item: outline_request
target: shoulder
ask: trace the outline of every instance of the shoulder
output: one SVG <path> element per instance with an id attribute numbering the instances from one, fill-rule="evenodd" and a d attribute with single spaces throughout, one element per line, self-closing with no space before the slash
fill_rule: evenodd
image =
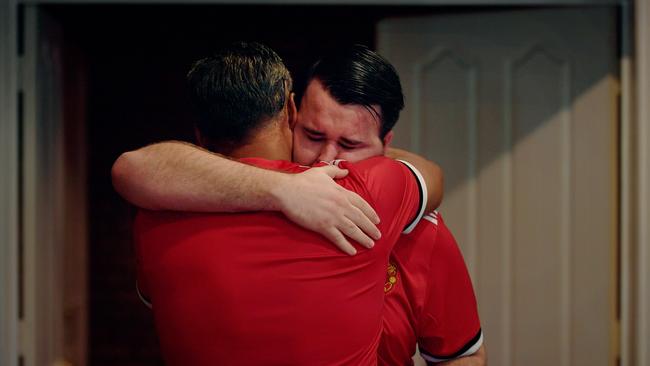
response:
<path id="1" fill-rule="evenodd" d="M 435 230 L 437 231 L 440 223 L 440 226 L 444 226 L 444 223 L 441 216 L 437 210 L 435 210 L 428 213 L 423 216 L 423 220 L 421 225 L 427 227 L 431 227 Z M 429 223 L 425 223 L 425 222 L 425 221 Z"/>
<path id="2" fill-rule="evenodd" d="M 336 160 L 331 163 L 349 172 L 347 179 L 363 183 L 369 190 L 381 192 L 381 196 L 385 196 L 393 193 L 405 192 L 409 195 L 419 195 L 420 199 L 424 200 L 422 207 L 426 206 L 426 199 L 427 195 L 425 182 L 419 171 L 409 163 L 381 156 L 377 156 L 354 163 L 342 160 Z"/>
<path id="3" fill-rule="evenodd" d="M 450 253 L 456 255 L 460 254 L 457 241 L 449 228 L 446 224 L 441 214 L 436 211 L 426 215 L 424 219 L 435 227 L 436 235 L 435 245 L 437 251 L 443 250 L 447 252 L 439 253 L 437 254 L 441 255 Z"/>
<path id="4" fill-rule="evenodd" d="M 331 163 L 344 169 L 348 169 L 352 172 L 355 172 L 361 174 L 376 174 L 384 172 L 387 173 L 397 173 L 401 172 L 413 174 L 414 170 L 418 175 L 419 173 L 415 167 L 404 161 L 397 160 L 383 156 L 376 156 L 353 163 L 345 160 L 335 160 Z"/>
<path id="5" fill-rule="evenodd" d="M 296 163 L 290 161 L 282 160 L 272 160 L 261 158 L 243 158 L 238 160 L 246 164 L 255 166 L 264 169 L 282 171 L 286 172 L 295 173 L 301 172 L 308 169 L 309 167 L 300 165 Z"/>

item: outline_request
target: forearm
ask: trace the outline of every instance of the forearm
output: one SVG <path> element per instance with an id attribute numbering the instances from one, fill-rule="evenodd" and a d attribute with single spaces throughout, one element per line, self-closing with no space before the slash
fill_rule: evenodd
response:
<path id="1" fill-rule="evenodd" d="M 254 210 L 279 210 L 278 204 L 273 190 L 285 179 L 286 174 L 274 171 L 265 170 L 234 161 L 184 142 L 170 141 L 150 145 L 134 151 L 122 154 L 113 165 L 112 176 L 114 187 L 126 200 L 140 207 L 153 210 L 171 210 L 204 212 L 208 211 L 231 212 Z"/>
<path id="2" fill-rule="evenodd" d="M 443 174 L 442 170 L 437 164 L 426 159 L 416 154 L 401 149 L 393 148 L 388 148 L 385 155 L 392 158 L 406 161 L 415 166 L 423 176 L 427 186 L 427 212 L 431 211 L 439 207 L 443 196 Z"/>

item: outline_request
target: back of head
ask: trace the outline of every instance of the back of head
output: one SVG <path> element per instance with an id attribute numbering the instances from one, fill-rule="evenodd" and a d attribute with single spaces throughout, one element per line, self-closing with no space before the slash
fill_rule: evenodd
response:
<path id="1" fill-rule="evenodd" d="M 283 110 L 292 86 L 291 77 L 282 60 L 273 50 L 259 43 L 238 42 L 220 50 L 211 56 L 197 61 L 193 66 L 187 76 L 190 97 L 198 112 L 197 127 L 206 148 L 212 151 L 227 154 L 231 151 L 246 144 L 255 131 L 264 126 L 274 118 Z"/>
<path id="2" fill-rule="evenodd" d="M 338 50 L 322 58 L 313 65 L 309 72 L 307 79 L 307 84 L 314 79 L 319 79 L 334 99 L 341 104 L 355 104 L 364 106 L 381 118 L 380 137 L 382 138 L 393 128 L 399 117 L 400 112 L 404 106 L 404 99 L 398 74 L 392 65 L 380 55 L 363 45 L 353 45 Z M 378 105 L 381 109 L 380 111 L 374 110 L 373 105 Z"/>

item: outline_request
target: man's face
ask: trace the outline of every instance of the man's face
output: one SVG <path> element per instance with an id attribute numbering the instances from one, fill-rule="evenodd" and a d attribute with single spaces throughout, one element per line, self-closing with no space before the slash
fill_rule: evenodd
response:
<path id="1" fill-rule="evenodd" d="M 377 116 L 363 106 L 359 105 L 343 105 L 338 103 L 323 86 L 319 80 L 314 79 L 309 84 L 302 99 L 293 130 L 293 161 L 303 165 L 310 165 L 317 161 L 330 161 L 336 159 L 342 159 L 354 162 L 375 156 L 384 154 L 385 147 L 392 136 L 391 131 L 383 141 L 379 137 L 379 129 L 380 123 Z M 380 113 L 379 106 L 372 106 Z"/>

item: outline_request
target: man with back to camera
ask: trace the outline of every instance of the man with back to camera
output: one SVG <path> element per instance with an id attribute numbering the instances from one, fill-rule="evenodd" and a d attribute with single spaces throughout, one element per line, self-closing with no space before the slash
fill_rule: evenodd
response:
<path id="1" fill-rule="evenodd" d="M 357 164 L 338 163 L 350 173 L 338 181 L 342 187 L 356 191 L 362 198 L 374 203 L 377 213 L 387 219 L 379 225 L 382 235 L 372 250 L 365 250 L 351 258 L 330 247 L 321 236 L 292 224 L 277 213 L 205 214 L 141 211 L 136 220 L 134 234 L 139 265 L 139 284 L 144 295 L 150 298 L 165 360 L 170 364 L 210 365 L 214 364 L 339 365 L 373 365 L 377 363 L 377 351 L 382 325 L 384 265 L 395 242 L 404 228 L 413 227 L 425 209 L 426 201 L 424 179 L 414 166 L 382 157 L 376 157 Z M 295 117 L 295 107 L 290 92 L 291 79 L 280 59 L 272 50 L 258 44 L 237 44 L 195 64 L 188 76 L 192 96 L 200 113 L 199 139 L 202 143 L 250 164 L 286 172 L 301 172 L 308 168 L 281 160 L 266 160 L 247 156 L 262 156 L 280 159 L 290 159 L 292 142 L 289 124 Z M 270 172 L 269 176 L 290 174 Z"/>
<path id="2" fill-rule="evenodd" d="M 445 361 L 451 365 L 479 365 L 485 363 L 485 355 L 473 291 L 462 257 L 456 243 L 439 215 L 433 212 L 417 226 L 414 233 L 403 237 L 392 254 L 385 288 L 386 294 L 384 321 L 384 332 L 379 350 L 380 363 L 388 365 L 409 364 L 417 341 L 423 356 L 430 363 Z M 403 99 L 398 78 L 392 66 L 375 53 L 364 47 L 356 46 L 339 54 L 324 58 L 312 70 L 294 129 L 294 161 L 307 164 L 318 158 L 324 160 L 339 158 L 355 161 L 384 152 L 392 136 L 391 130 L 403 105 Z M 182 193 L 162 188 L 149 195 L 150 203 L 140 197 L 126 196 L 137 204 L 175 209 L 173 202 L 186 201 Z M 165 154 L 178 148 L 185 154 L 195 154 L 203 158 L 205 154 L 184 145 L 175 146 L 171 143 L 164 143 L 134 153 L 141 155 L 159 149 L 140 161 L 165 162 Z M 121 184 L 134 186 L 131 191 L 149 191 L 146 182 L 127 172 L 130 182 Z M 192 176 L 189 169 L 166 175 L 159 173 L 165 180 L 184 175 Z M 364 117 L 381 118 L 381 127 L 371 123 L 361 123 Z M 214 174 L 208 167 L 211 163 L 206 157 L 202 174 Z M 198 196 L 213 194 L 209 190 L 201 192 L 195 188 L 191 189 Z M 154 176 L 151 172 L 140 170 L 141 177 Z M 356 110 L 349 107 L 361 107 L 368 113 Z M 349 90 L 362 92 L 348 94 Z M 127 155 L 121 158 L 134 158 Z"/>

